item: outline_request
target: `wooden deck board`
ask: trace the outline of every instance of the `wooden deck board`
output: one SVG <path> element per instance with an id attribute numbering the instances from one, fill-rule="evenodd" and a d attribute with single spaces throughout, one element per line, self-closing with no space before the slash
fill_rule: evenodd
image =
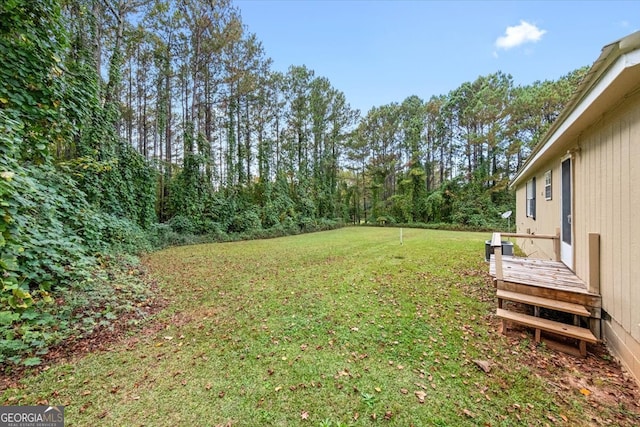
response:
<path id="1" fill-rule="evenodd" d="M 575 326 L 561 323 L 546 319 L 506 310 L 498 308 L 496 314 L 498 317 L 533 328 L 538 329 L 592 343 L 597 343 L 597 338 L 591 333 L 590 329 L 582 328 Z"/>
<path id="2" fill-rule="evenodd" d="M 557 261 L 533 259 L 504 256 L 503 259 L 503 280 L 506 282 L 519 283 L 534 286 L 579 293 L 589 294 L 587 285 L 562 263 Z M 490 275 L 495 276 L 495 265 L 494 258 L 491 256 L 490 267 Z"/>
<path id="3" fill-rule="evenodd" d="M 558 289 L 526 284 L 509 282 L 504 282 L 497 288 L 499 289 L 536 296 L 583 305 L 590 311 L 593 318 L 601 318 L 601 296 L 587 293 Z"/>
<path id="4" fill-rule="evenodd" d="M 535 306 L 564 312 L 581 316 L 589 317 L 590 313 L 584 306 L 577 304 L 529 295 L 498 289 L 497 292 L 497 296 L 499 299 L 512 301 Z"/>

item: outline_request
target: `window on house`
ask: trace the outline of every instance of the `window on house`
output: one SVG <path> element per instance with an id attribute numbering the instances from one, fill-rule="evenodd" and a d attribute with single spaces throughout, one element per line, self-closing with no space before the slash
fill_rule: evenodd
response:
<path id="1" fill-rule="evenodd" d="M 536 181 L 535 177 L 527 182 L 526 187 L 526 216 L 535 219 L 536 203 Z"/>
<path id="2" fill-rule="evenodd" d="M 545 200 L 551 200 L 552 198 L 552 171 L 550 170 L 545 173 Z"/>

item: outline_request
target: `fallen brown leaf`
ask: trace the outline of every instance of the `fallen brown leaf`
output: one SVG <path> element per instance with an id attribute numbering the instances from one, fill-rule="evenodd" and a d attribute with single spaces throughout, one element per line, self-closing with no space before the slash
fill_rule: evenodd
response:
<path id="1" fill-rule="evenodd" d="M 474 363 L 481 369 L 486 373 L 490 373 L 491 369 L 491 363 L 485 360 L 473 360 Z"/>

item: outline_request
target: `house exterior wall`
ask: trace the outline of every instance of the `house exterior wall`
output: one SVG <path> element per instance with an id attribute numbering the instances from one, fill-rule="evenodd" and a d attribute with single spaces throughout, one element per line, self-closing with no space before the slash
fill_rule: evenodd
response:
<path id="1" fill-rule="evenodd" d="M 604 337 L 616 354 L 640 380 L 640 287 L 637 279 L 640 275 L 640 94 L 628 98 L 616 108 L 606 113 L 602 119 L 580 137 L 579 145 L 580 149 L 575 156 L 575 169 L 574 230 L 576 239 L 575 252 L 575 270 L 577 275 L 585 280 L 588 274 L 588 249 L 586 237 L 589 233 L 600 233 L 600 291 L 602 298 L 602 308 L 611 318 L 606 317 L 603 323 Z"/>
<path id="2" fill-rule="evenodd" d="M 556 229 L 559 225 L 560 215 L 560 160 L 548 164 L 535 172 L 536 184 L 536 215 L 535 219 L 526 216 L 526 182 L 516 189 L 516 224 L 518 233 L 556 235 Z M 545 239 L 517 239 L 516 243 L 522 251 L 532 258 L 555 260 L 553 241 Z M 552 200 L 545 200 L 545 173 L 549 169 L 552 173 Z"/>
<path id="3" fill-rule="evenodd" d="M 588 233 L 600 233 L 600 291 L 602 298 L 602 308 L 606 312 L 602 327 L 604 338 L 612 351 L 640 382 L 640 283 L 638 279 L 640 275 L 640 94 L 636 93 L 605 114 L 573 141 L 568 144 L 572 149 L 574 272 L 587 283 L 589 272 Z M 536 219 L 526 218 L 526 183 L 520 183 L 516 190 L 517 209 L 516 222 L 519 233 L 554 234 L 560 223 L 560 166 L 562 158 L 558 157 L 551 161 L 539 166 L 534 173 L 536 178 Z M 551 244 L 543 240 L 518 239 L 518 245 L 528 256 L 550 259 L 554 256 Z M 544 171 L 552 169 L 553 197 L 551 201 L 544 201 Z"/>

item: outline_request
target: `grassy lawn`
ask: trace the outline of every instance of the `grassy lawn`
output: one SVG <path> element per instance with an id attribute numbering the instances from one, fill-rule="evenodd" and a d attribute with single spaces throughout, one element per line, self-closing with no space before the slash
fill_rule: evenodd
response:
<path id="1" fill-rule="evenodd" d="M 171 303 L 153 322 L 156 328 L 140 331 L 105 352 L 93 353 L 70 362 L 56 364 L 38 375 L 25 377 L 18 387 L 3 391 L 0 403 L 18 405 L 45 403 L 66 405 L 66 426 L 197 426 L 311 425 L 316 426 L 369 425 L 425 426 L 528 425 L 592 425 L 593 399 L 579 388 L 552 384 L 539 372 L 564 369 L 552 362 L 557 355 L 543 349 L 531 350 L 527 337 L 514 340 L 499 334 L 493 315 L 495 303 L 484 260 L 484 241 L 489 234 L 404 229 L 404 245 L 400 245 L 398 228 L 348 228 L 340 230 L 269 240 L 173 248 L 150 255 L 144 262 Z M 624 407 L 596 405 L 599 420 L 639 420 Z M 548 362 L 542 370 L 530 364 L 531 352 Z M 488 374 L 477 367 L 473 360 L 488 360 L 493 366 Z"/>

